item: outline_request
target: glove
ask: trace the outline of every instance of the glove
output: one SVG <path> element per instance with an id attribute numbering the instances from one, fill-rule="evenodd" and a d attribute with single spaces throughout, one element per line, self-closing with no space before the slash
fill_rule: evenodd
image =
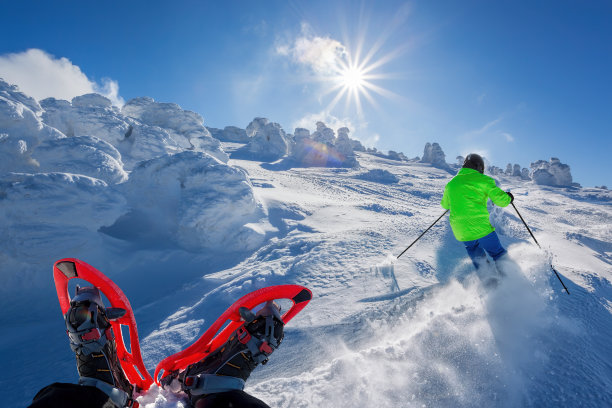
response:
<path id="1" fill-rule="evenodd" d="M 508 191 L 506 192 L 510 198 L 511 199 L 510 204 L 512 204 L 514 200 L 514 197 L 512 193 Z"/>

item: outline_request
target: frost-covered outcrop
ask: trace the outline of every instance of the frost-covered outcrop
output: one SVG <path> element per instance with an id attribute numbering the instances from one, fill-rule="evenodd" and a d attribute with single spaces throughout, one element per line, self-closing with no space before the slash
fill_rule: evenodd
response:
<path id="1" fill-rule="evenodd" d="M 42 116 L 43 120 L 69 137 L 92 136 L 102 140 L 112 145 L 120 152 L 122 160 L 127 170 L 133 168 L 138 162 L 182 150 L 179 144 L 166 130 L 159 127 L 142 124 L 136 120 L 125 116 L 115 107 L 110 105 L 110 101 L 104 97 L 96 94 L 90 94 L 73 98 L 72 102 L 50 98 L 41 101 L 41 105 L 44 109 Z"/>
<path id="2" fill-rule="evenodd" d="M 54 140 L 66 137 L 61 132 L 43 123 L 40 117 L 42 109 L 38 102 L 19 91 L 17 87 L 9 84 L 0 79 L 0 175 L 10 172 L 36 172 L 40 165 L 32 157 L 33 150 L 42 142 Z"/>
<path id="3" fill-rule="evenodd" d="M 403 161 L 408 161 L 408 157 L 403 153 L 402 152 L 398 152 L 391 150 L 389 150 L 388 154 L 388 158 L 392 160 Z"/>
<path id="4" fill-rule="evenodd" d="M 438 143 L 426 143 L 424 150 L 423 156 L 420 161 L 423 163 L 428 163 L 435 167 L 447 170 L 451 170 L 449 166 L 445 159 L 445 155 L 442 149 Z"/>
<path id="5" fill-rule="evenodd" d="M 286 156 L 290 150 L 290 140 L 280 125 L 277 123 L 270 122 L 264 118 L 255 118 L 247 127 L 246 132 L 250 137 L 248 144 L 234 153 L 238 157 L 247 157 L 253 159 L 257 159 L 269 161 L 279 159 Z"/>
<path id="6" fill-rule="evenodd" d="M 186 151 L 175 155 L 164 156 L 140 163 L 132 172 L 128 181 L 121 186 L 130 207 L 134 210 L 104 232 L 116 237 L 129 240 L 143 238 L 133 236 L 133 225 L 140 225 L 142 234 L 149 240 L 163 242 L 173 242 L 186 249 L 191 250 L 213 249 L 219 251 L 233 251 L 253 249 L 262 242 L 263 234 L 245 225 L 258 221 L 264 214 L 253 194 L 252 186 L 244 172 L 228 165 L 203 152 Z"/>
<path id="7" fill-rule="evenodd" d="M 572 186 L 572 178 L 569 165 L 561 163 L 558 158 L 551 158 L 549 162 L 543 160 L 539 160 L 531 164 L 531 171 L 530 175 L 532 180 L 537 184 L 552 186 Z"/>
<path id="8" fill-rule="evenodd" d="M 352 139 L 349 138 L 349 129 L 345 127 L 338 129 L 338 137 L 335 137 L 334 131 L 326 126 L 323 122 L 316 122 L 317 130 L 311 135 L 307 129 L 300 128 L 296 128 L 294 132 L 294 143 L 292 147 L 290 158 L 301 166 L 326 167 L 358 167 L 359 163 L 356 159 L 353 148 L 354 144 Z"/>
<path id="9" fill-rule="evenodd" d="M 59 172 L 84 175 L 99 179 L 111 184 L 123 183 L 128 178 L 128 174 L 124 171 L 120 153 L 110 144 L 98 138 L 87 136 L 78 136 L 44 141 L 33 151 L 32 158 L 38 162 L 40 172 Z"/>
<path id="10" fill-rule="evenodd" d="M 152 126 L 157 126 L 163 128 L 179 145 L 182 149 L 186 149 L 198 151 L 204 151 L 208 153 L 222 161 L 227 162 L 228 158 L 226 154 L 221 150 L 219 141 L 211 136 L 210 133 L 203 124 L 204 120 L 199 114 L 191 111 L 183 110 L 179 105 L 172 103 L 159 103 L 148 97 L 143 97 L 130 100 L 122 107 L 122 113 L 143 123 Z"/>
<path id="11" fill-rule="evenodd" d="M 363 180 L 371 181 L 386 184 L 391 184 L 396 183 L 400 180 L 397 176 L 386 170 L 380 169 L 372 169 L 364 173 L 357 175 L 356 177 Z"/>
<path id="12" fill-rule="evenodd" d="M 335 138 L 334 131 L 330 128 L 326 126 L 324 122 L 316 122 L 316 130 L 311 137 L 315 142 L 333 145 Z"/>
<path id="13" fill-rule="evenodd" d="M 212 137 L 224 142 L 243 143 L 247 143 L 250 139 L 245 129 L 243 129 L 233 126 L 227 126 L 223 129 L 219 129 L 215 128 L 207 127 L 208 131 L 211 133 Z"/>

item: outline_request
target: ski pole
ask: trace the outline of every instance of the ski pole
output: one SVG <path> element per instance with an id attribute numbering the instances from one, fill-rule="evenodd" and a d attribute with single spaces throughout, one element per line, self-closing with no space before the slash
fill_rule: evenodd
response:
<path id="1" fill-rule="evenodd" d="M 434 223 L 429 226 L 426 230 L 401 253 L 398 255 L 396 259 L 398 259 L 409 249 L 426 233 L 447 213 L 448 213 L 449 210 L 446 210 Z"/>
<path id="2" fill-rule="evenodd" d="M 511 203 L 519 217 L 523 223 L 530 234 L 534 241 L 541 250 L 542 248 L 529 227 L 523 218 L 514 204 L 515 203 Z M 551 261 L 550 267 L 555 274 L 558 279 L 569 296 L 570 293 L 568 289 L 560 277 L 560 276 L 556 270 L 553 266 Z"/>

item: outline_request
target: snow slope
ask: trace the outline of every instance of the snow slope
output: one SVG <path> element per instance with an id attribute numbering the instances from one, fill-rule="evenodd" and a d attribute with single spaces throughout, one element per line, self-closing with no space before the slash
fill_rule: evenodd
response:
<path id="1" fill-rule="evenodd" d="M 297 282 L 314 291 L 312 303 L 287 326 L 285 340 L 268 365 L 255 369 L 246 390 L 275 407 L 389 407 L 574 406 L 597 407 L 612 406 L 612 193 L 602 189 L 545 187 L 514 177 L 496 176 L 502 187 L 514 191 L 515 203 L 546 251 L 538 250 L 513 209 L 492 208 L 492 220 L 513 261 L 502 266 L 507 275 L 496 288 L 486 287 L 487 271 L 477 277 L 461 245 L 453 239 L 446 217 L 397 261 L 395 257 L 443 212 L 438 202 L 450 172 L 423 163 L 396 161 L 356 151 L 359 168 L 285 167 L 263 161 L 229 158 L 245 144 L 211 142 L 200 118 L 169 103 L 156 106 L 150 98 L 134 100 L 132 111 L 117 112 L 92 97 L 67 109 L 72 129 L 85 128 L 91 134 L 68 134 L 47 124 L 43 107 L 6 86 L 0 90 L 0 100 L 14 112 L 10 128 L 0 121 L 0 154 L 14 159 L 14 170 L 2 168 L 0 175 L 0 275 L 3 279 L 0 354 L 3 369 L 0 380 L 5 406 L 26 406 L 38 389 L 54 381 L 76 382 L 75 362 L 67 342 L 51 276 L 52 262 L 63 257 L 81 258 L 110 276 L 130 298 L 137 320 L 145 362 L 151 373 L 160 359 L 189 345 L 237 298 L 260 287 Z M 179 398 L 153 387 L 140 401 L 144 407 L 183 407 Z M 112 136 L 112 125 L 122 136 L 131 125 L 144 151 L 125 144 L 125 138 Z M 572 293 L 567 296 L 548 267 L 551 260 Z M 112 123 L 98 134 L 92 124 Z M 181 120 L 160 120 L 173 111 Z M 51 150 L 66 152 L 62 161 Z"/>

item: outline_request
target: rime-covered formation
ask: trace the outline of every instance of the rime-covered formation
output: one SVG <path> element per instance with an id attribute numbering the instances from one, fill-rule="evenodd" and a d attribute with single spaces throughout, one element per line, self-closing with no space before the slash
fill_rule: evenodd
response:
<path id="1" fill-rule="evenodd" d="M 139 98 L 128 101 L 121 110 L 113 106 L 107 98 L 96 94 L 79 96 L 70 101 L 46 99 L 39 103 L 0 80 L 0 198 L 0 223 L 3 236 L 13 238 L 1 245 L 0 254 L 7 266 L 27 252 L 31 242 L 48 242 L 48 248 L 81 245 L 84 236 L 92 246 L 101 239 L 100 232 L 125 240 L 144 240 L 155 246 L 171 245 L 190 250 L 236 250 L 253 248 L 260 243 L 264 233 L 252 229 L 249 224 L 264 217 L 261 205 L 255 198 L 248 178 L 243 172 L 227 164 L 228 156 L 204 126 L 201 115 L 181 109 L 177 104 L 159 103 L 150 98 Z M 46 227 L 32 230 L 32 213 L 36 214 L 36 223 Z M 61 226 L 65 234 L 58 237 L 51 226 Z"/>

